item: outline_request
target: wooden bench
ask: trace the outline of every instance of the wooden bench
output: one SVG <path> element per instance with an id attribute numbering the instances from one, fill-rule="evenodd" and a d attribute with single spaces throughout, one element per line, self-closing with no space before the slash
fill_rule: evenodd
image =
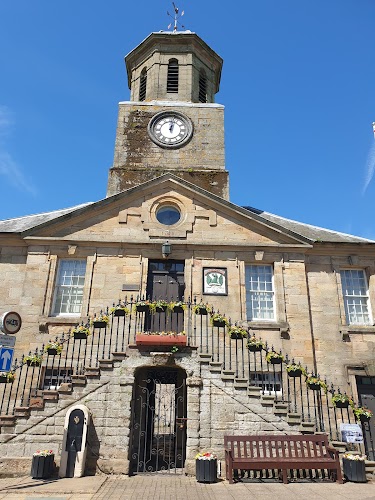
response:
<path id="1" fill-rule="evenodd" d="M 343 483 L 338 451 L 329 445 L 328 435 L 266 435 L 242 435 L 238 436 L 224 435 L 226 477 L 229 483 L 233 483 L 233 470 L 258 470 L 271 469 L 281 471 L 282 478 L 284 483 L 288 483 L 287 471 L 293 469 L 327 469 L 330 473 L 339 483 Z"/>

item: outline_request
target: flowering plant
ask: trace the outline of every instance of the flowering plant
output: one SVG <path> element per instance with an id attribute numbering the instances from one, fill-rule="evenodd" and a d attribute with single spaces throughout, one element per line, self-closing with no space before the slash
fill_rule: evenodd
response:
<path id="1" fill-rule="evenodd" d="M 228 331 L 229 336 L 233 336 L 246 338 L 248 334 L 248 331 L 244 328 L 237 326 L 233 325 L 235 326 L 231 326 Z"/>
<path id="2" fill-rule="evenodd" d="M 137 332 L 136 335 L 149 335 L 168 336 L 185 336 L 186 334 L 186 332 L 185 331 L 179 332 L 178 333 L 173 331 L 162 331 L 156 332 L 149 331 L 145 332 Z"/>
<path id="3" fill-rule="evenodd" d="M 265 346 L 262 340 L 258 339 L 253 335 L 253 336 L 248 339 L 247 343 L 247 347 L 249 348 L 253 347 L 261 349 L 260 350 L 264 348 Z"/>
<path id="4" fill-rule="evenodd" d="M 108 315 L 101 312 L 99 315 L 97 315 L 95 314 L 94 318 L 90 321 L 91 325 L 92 325 L 96 322 L 103 322 L 108 323 L 109 321 L 109 317 Z"/>
<path id="5" fill-rule="evenodd" d="M 320 386 L 320 388 L 324 390 L 325 393 L 327 393 L 328 389 L 328 387 L 326 383 L 318 376 L 311 375 L 307 375 L 306 378 L 306 384 L 310 387 L 308 388 L 312 388 L 315 386 Z"/>
<path id="6" fill-rule="evenodd" d="M 212 312 L 210 320 L 212 326 L 216 322 L 218 322 L 223 323 L 228 326 L 229 322 L 227 318 L 223 315 L 219 313 L 213 313 Z"/>
<path id="7" fill-rule="evenodd" d="M 24 357 L 24 361 L 28 363 L 30 365 L 40 365 L 42 361 L 43 357 L 42 355 L 39 355 L 35 353 L 36 354 L 31 354 Z"/>
<path id="8" fill-rule="evenodd" d="M 366 460 L 366 456 L 365 455 L 353 454 L 349 452 L 348 452 L 343 455 L 343 458 L 350 460 L 357 461 L 364 461 Z"/>
<path id="9" fill-rule="evenodd" d="M 57 354 L 61 353 L 61 352 L 63 348 L 62 344 L 61 344 L 58 342 L 48 342 L 45 347 L 45 352 L 48 352 L 49 349 L 55 349 L 57 352 Z"/>
<path id="10" fill-rule="evenodd" d="M 32 454 L 34 455 L 32 456 L 42 456 L 44 457 L 49 456 L 54 454 L 53 450 L 49 450 L 45 449 L 47 450 L 38 450 Z"/>
<path id="11" fill-rule="evenodd" d="M 109 309 L 109 313 L 112 315 L 117 311 L 124 311 L 124 314 L 127 315 L 130 313 L 130 310 L 126 307 L 123 305 L 119 304 Z"/>
<path id="12" fill-rule="evenodd" d="M 207 453 L 198 453 L 195 457 L 196 460 L 213 460 L 217 459 L 217 455 L 214 454 L 209 452 L 205 452 Z"/>
<path id="13" fill-rule="evenodd" d="M 354 407 L 353 410 L 356 420 L 359 420 L 361 416 L 365 416 L 364 417 L 369 419 L 373 416 L 373 412 L 366 407 L 362 406 L 364 407 Z"/>
<path id="14" fill-rule="evenodd" d="M 266 354 L 266 358 L 267 362 L 270 362 L 275 359 L 279 360 L 284 361 L 284 356 L 280 353 L 274 351 L 270 351 Z"/>
<path id="15" fill-rule="evenodd" d="M 177 310 L 178 309 L 186 310 L 187 307 L 185 303 L 181 301 L 177 301 L 175 302 L 171 302 L 168 304 L 168 308 L 172 313 L 176 307 Z"/>
<path id="16" fill-rule="evenodd" d="M 15 374 L 13 372 L 9 371 L 10 372 L 0 372 L 0 378 L 6 378 L 9 383 L 14 381 L 15 377 Z"/>
<path id="17" fill-rule="evenodd" d="M 335 408 L 337 403 L 342 404 L 346 403 L 351 406 L 354 404 L 352 399 L 346 394 L 342 394 L 340 392 L 333 394 L 331 401 Z"/>
<path id="18" fill-rule="evenodd" d="M 83 333 L 88 336 L 88 335 L 92 334 L 91 333 L 87 325 L 84 325 L 83 324 L 76 326 L 72 331 L 72 335 L 74 335 L 74 333 Z"/>
<path id="19" fill-rule="evenodd" d="M 153 301 L 149 303 L 149 307 L 150 311 L 152 314 L 156 313 L 157 309 L 159 311 L 163 311 L 167 309 L 169 305 L 170 304 L 166 301 L 161 299 L 159 300 Z"/>
<path id="20" fill-rule="evenodd" d="M 202 303 L 196 304 L 193 307 L 193 312 L 198 315 L 204 313 L 204 314 L 211 313 L 211 307 L 207 304 L 205 304 L 201 302 Z"/>
<path id="21" fill-rule="evenodd" d="M 306 375 L 306 371 L 299 362 L 298 364 L 295 363 L 291 363 L 286 366 L 286 369 L 288 373 L 294 372 L 298 372 L 300 371 L 305 377 Z"/>

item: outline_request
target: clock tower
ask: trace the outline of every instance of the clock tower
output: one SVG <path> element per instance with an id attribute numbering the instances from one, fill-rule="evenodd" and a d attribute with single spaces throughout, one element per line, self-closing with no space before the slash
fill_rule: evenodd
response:
<path id="1" fill-rule="evenodd" d="M 225 168 L 224 131 L 224 106 L 214 103 L 214 96 L 218 92 L 223 61 L 198 35 L 189 31 L 179 31 L 167 32 L 162 31 L 150 34 L 145 40 L 125 57 L 130 93 L 130 101 L 120 102 L 113 165 L 110 169 L 107 190 L 107 197 L 167 173 L 172 173 L 225 199 L 229 199 L 228 173 Z"/>

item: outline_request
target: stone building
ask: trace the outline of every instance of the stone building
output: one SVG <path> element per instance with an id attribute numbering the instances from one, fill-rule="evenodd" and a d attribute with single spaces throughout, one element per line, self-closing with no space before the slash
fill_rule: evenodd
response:
<path id="1" fill-rule="evenodd" d="M 2 311 L 17 311 L 22 317 L 22 328 L 16 336 L 13 383 L 0 384 L 0 472 L 10 465 L 28 470 L 31 454 L 38 448 L 52 448 L 58 462 L 62 449 L 65 415 L 76 404 L 86 405 L 91 415 L 86 470 L 131 474 L 164 469 L 192 472 L 197 451 L 214 451 L 222 458 L 224 433 L 265 433 L 327 432 L 332 441 L 340 441 L 340 422 L 355 422 L 352 409 L 337 410 L 332 403 L 330 391 L 350 394 L 356 405 L 374 407 L 375 387 L 375 264 L 374 241 L 297 222 L 250 207 L 240 207 L 229 200 L 228 173 L 225 168 L 224 107 L 213 102 L 220 83 L 222 60 L 195 32 L 154 32 L 125 57 L 131 101 L 120 102 L 113 165 L 109 171 L 106 199 L 48 213 L 0 221 L 0 288 Z M 304 377 L 289 377 L 285 367 L 293 361 L 325 382 L 329 391 L 307 389 Z M 90 335 L 78 341 L 71 335 L 76 326 L 85 324 L 101 313 L 109 315 L 109 323 L 89 325 Z M 363 424 L 366 453 L 373 459 L 373 422 Z M 252 352 L 247 343 L 252 336 L 263 343 L 263 350 Z M 44 349 L 53 340 L 63 347 L 60 353 L 48 354 Z M 40 366 L 27 365 L 27 354 L 43 355 Z M 285 356 L 279 365 L 264 357 L 272 351 Z M 225 326 L 211 324 L 217 312 L 225 316 Z M 209 314 L 198 314 L 198 304 L 208 304 Z M 238 338 L 230 338 L 234 326 L 241 328 Z M 152 302 L 142 313 L 140 300 Z M 119 304 L 121 313 L 110 310 Z"/>

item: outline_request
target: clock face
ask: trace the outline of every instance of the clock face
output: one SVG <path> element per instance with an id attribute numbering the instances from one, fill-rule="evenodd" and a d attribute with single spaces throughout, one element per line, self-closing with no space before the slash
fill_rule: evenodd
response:
<path id="1" fill-rule="evenodd" d="M 169 148 L 176 148 L 181 147 L 189 141 L 193 132 L 193 127 L 189 118 L 177 112 L 161 112 L 154 116 L 150 121 L 148 127 L 148 132 L 153 142 L 162 147 Z"/>

